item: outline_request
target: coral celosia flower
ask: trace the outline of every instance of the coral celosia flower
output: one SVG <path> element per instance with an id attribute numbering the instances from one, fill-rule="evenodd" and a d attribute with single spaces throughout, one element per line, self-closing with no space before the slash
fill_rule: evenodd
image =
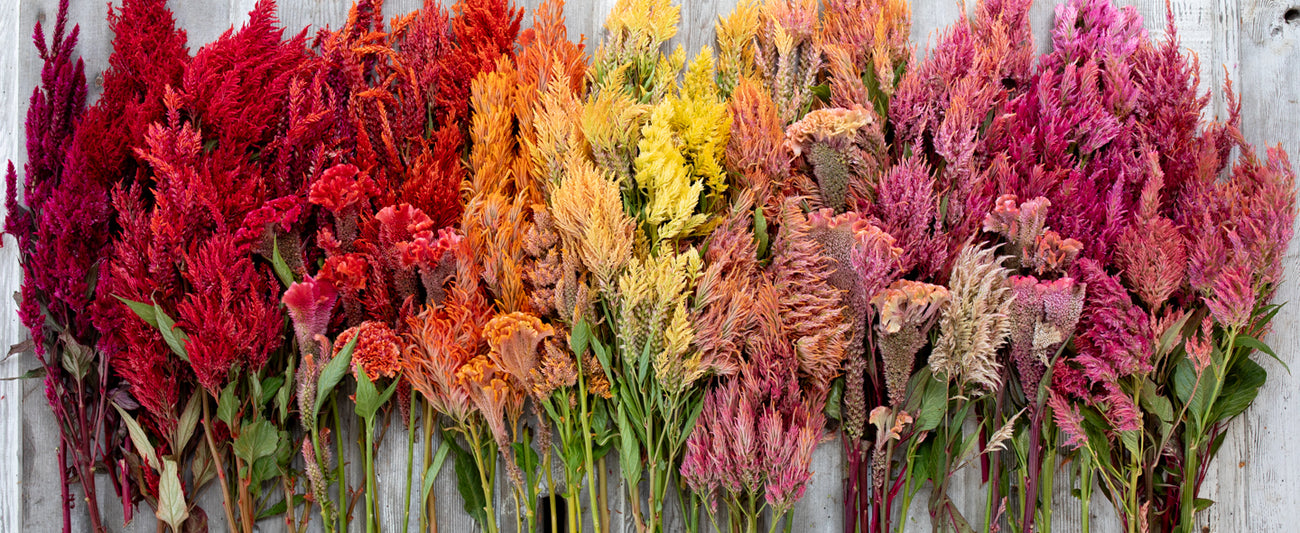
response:
<path id="1" fill-rule="evenodd" d="M 385 324 L 374 321 L 366 321 L 359 325 L 343 331 L 334 342 L 334 355 L 337 356 L 338 352 L 356 337 L 356 343 L 352 355 L 352 365 L 355 374 L 361 369 L 372 380 L 395 377 L 402 369 L 401 342 L 397 335 Z"/>
<path id="2" fill-rule="evenodd" d="M 907 280 L 898 280 L 874 296 L 871 302 L 877 313 L 880 350 L 884 363 L 886 388 L 892 405 L 899 406 L 904 399 L 905 389 L 915 363 L 915 355 L 928 341 L 928 333 L 948 303 L 950 293 L 945 287 Z"/>
<path id="3" fill-rule="evenodd" d="M 806 177 L 815 180 L 815 187 L 794 185 L 797 192 L 815 197 L 821 205 L 832 209 L 837 213 L 863 202 L 870 202 L 875 196 L 875 187 L 885 163 L 885 150 L 884 139 L 879 122 L 867 108 L 845 108 L 822 109 L 810 112 L 803 118 L 786 129 L 785 145 L 796 162 L 796 168 L 805 168 Z"/>

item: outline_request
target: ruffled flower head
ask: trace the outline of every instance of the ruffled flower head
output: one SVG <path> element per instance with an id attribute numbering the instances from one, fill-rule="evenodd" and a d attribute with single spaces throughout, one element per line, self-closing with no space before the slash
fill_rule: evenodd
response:
<path id="1" fill-rule="evenodd" d="M 399 337 L 384 323 L 373 321 L 368 321 L 346 330 L 339 335 L 334 344 L 334 353 L 335 357 L 355 336 L 356 342 L 352 355 L 352 362 L 354 374 L 361 370 L 372 380 L 395 377 L 402 370 L 401 343 Z"/>

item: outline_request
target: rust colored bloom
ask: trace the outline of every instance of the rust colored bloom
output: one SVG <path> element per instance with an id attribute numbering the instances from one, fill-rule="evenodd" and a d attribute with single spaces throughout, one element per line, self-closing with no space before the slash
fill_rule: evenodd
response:
<path id="1" fill-rule="evenodd" d="M 401 370 L 402 366 L 400 338 L 386 325 L 375 321 L 368 321 L 346 330 L 339 335 L 334 344 L 334 356 L 356 336 L 357 340 L 352 356 L 354 374 L 359 369 L 364 370 L 367 376 L 372 380 L 395 377 Z"/>

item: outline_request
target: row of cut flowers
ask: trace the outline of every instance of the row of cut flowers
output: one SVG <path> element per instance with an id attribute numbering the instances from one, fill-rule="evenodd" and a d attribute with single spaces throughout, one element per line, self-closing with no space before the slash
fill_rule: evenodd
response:
<path id="1" fill-rule="evenodd" d="M 667 0 L 618 0 L 595 47 L 567 35 L 562 0 L 545 0 L 522 31 L 524 12 L 503 0 L 465 0 L 383 20 L 381 1 L 360 0 L 341 29 L 284 33 L 271 0 L 259 1 L 246 24 L 191 53 L 164 0 L 126 0 L 108 15 L 115 37 L 101 96 L 90 105 L 63 0 L 50 43 L 38 24 L 34 42 L 45 64 L 28 113 L 25 180 L 9 165 L 6 231 L 17 239 L 24 274 L 18 309 L 31 343 L 60 434 L 57 452 L 66 532 L 79 498 L 95 531 L 109 531 L 95 477 L 108 478 L 128 522 L 141 501 L 172 531 L 206 531 L 210 513 L 194 497 L 212 485 L 231 533 L 274 520 L 288 530 L 437 530 L 433 479 L 453 468 L 464 509 L 484 531 L 610 531 L 617 520 L 640 532 L 798 530 L 817 519 L 790 513 L 810 480 L 815 447 L 842 446 L 842 478 L 845 533 L 903 531 L 905 510 L 922 498 L 938 531 L 1051 530 L 1054 484 L 1067 479 L 1087 521 L 1095 490 L 1114 505 L 1126 531 L 1190 532 L 1207 501 L 1197 495 L 1230 422 L 1252 404 L 1265 381 L 1265 343 L 1296 213 L 1293 170 L 1280 147 L 1259 155 L 1241 136 L 1240 105 L 1227 84 L 1225 116 L 1208 122 L 1197 61 L 1180 51 L 1171 17 L 1166 40 L 1152 40 L 1134 11 L 1103 0 L 1070 0 L 1057 7 L 1050 52 L 1035 55 L 1026 0 L 983 0 L 921 53 L 909 42 L 910 12 L 905 0 L 742 0 L 716 24 L 716 43 L 691 58 L 667 45 L 677 32 L 679 9 Z M 405 436 L 404 479 L 401 524 L 381 521 L 376 456 L 386 435 Z M 963 468 L 978 470 L 985 507 L 967 515 L 951 499 L 953 474 Z M 610 514 L 606 462 L 620 469 L 627 516 Z"/>

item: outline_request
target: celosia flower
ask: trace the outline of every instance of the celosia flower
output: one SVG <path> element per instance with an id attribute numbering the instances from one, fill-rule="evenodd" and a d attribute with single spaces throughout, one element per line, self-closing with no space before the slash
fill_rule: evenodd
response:
<path id="1" fill-rule="evenodd" d="M 624 264 L 631 259 L 635 222 L 625 214 L 618 183 L 609 179 L 594 168 L 586 161 L 577 157 L 568 157 L 563 180 L 553 192 L 550 213 L 566 244 L 566 249 L 577 254 L 588 270 L 595 274 L 597 281 L 602 288 L 611 288 Z"/>
<path id="2" fill-rule="evenodd" d="M 696 285 L 692 315 L 692 323 L 696 332 L 695 347 L 700 351 L 702 363 L 710 372 L 722 375 L 735 375 L 741 368 L 745 341 L 754 331 L 757 319 L 754 298 L 755 286 L 759 281 L 759 268 L 757 258 L 757 245 L 751 230 L 753 199 L 748 191 L 742 191 L 741 196 L 733 206 L 732 211 L 710 235 L 704 256 L 705 270 L 701 274 Z"/>
<path id="3" fill-rule="evenodd" d="M 898 280 L 874 296 L 871 301 L 877 312 L 880 350 L 884 363 L 886 388 L 892 405 L 899 406 L 903 402 L 907 382 L 912 372 L 917 352 L 928 342 L 928 333 L 948 303 L 949 293 L 945 287 L 907 280 Z"/>
<path id="4" fill-rule="evenodd" d="M 821 66 L 821 58 L 814 41 L 817 24 L 817 3 L 813 0 L 779 0 L 763 3 L 759 16 L 760 27 L 757 35 L 754 59 L 756 70 L 775 101 L 783 124 L 789 124 L 797 120 L 810 109 L 814 95 L 812 89 Z"/>
<path id="5" fill-rule="evenodd" d="M 233 371 L 239 369 L 251 374 L 260 369 L 274 349 L 280 345 L 283 320 L 277 308 L 275 296 L 269 288 L 274 282 L 267 272 L 257 270 L 246 255 L 246 250 L 234 247 L 231 235 L 213 236 L 197 253 L 185 259 L 187 280 L 194 289 L 178 306 L 178 320 L 188 335 L 185 345 L 193 369 L 200 383 L 215 395 L 220 391 Z"/>
<path id="6" fill-rule="evenodd" d="M 931 354 L 929 364 L 936 374 L 990 391 L 995 390 L 1000 385 L 999 366 L 995 353 L 1005 343 L 1010 332 L 1011 289 L 1007 285 L 1007 271 L 1002 265 L 1005 258 L 997 256 L 994 248 L 968 244 L 958 255 L 949 282 L 951 301 L 940 321 L 940 334 Z"/>
<path id="7" fill-rule="evenodd" d="M 1068 277 L 1052 281 L 1041 281 L 1031 276 L 1010 276 L 1009 283 L 1014 297 L 1011 307 L 1011 329 L 1010 334 L 1011 360 L 1016 364 L 1022 386 L 1028 395 L 1032 396 L 1038 387 L 1054 352 L 1072 336 L 1083 308 L 1085 291 L 1083 286 Z"/>
<path id="8" fill-rule="evenodd" d="M 1062 396 L 1053 391 L 1049 394 L 1048 405 L 1053 414 L 1053 419 L 1066 437 L 1063 445 L 1069 447 L 1077 449 L 1086 442 L 1087 436 L 1083 428 L 1083 418 L 1076 406 L 1070 403 Z"/>
<path id="9" fill-rule="evenodd" d="M 334 357 L 356 336 L 356 342 L 352 355 L 352 366 L 355 374 L 362 370 L 372 380 L 395 377 L 402 369 L 401 342 L 395 333 L 385 324 L 374 321 L 366 321 L 339 334 L 334 343 Z"/>
<path id="10" fill-rule="evenodd" d="M 652 359 L 656 376 L 670 380 L 659 383 L 665 390 L 681 391 L 703 375 L 698 352 L 687 354 L 695 333 L 690 326 L 686 301 L 697 279 L 702 265 L 697 251 L 693 248 L 681 254 L 668 253 L 632 260 L 618 281 L 618 323 L 616 329 L 621 353 L 637 357 L 646 352 Z"/>
<path id="11" fill-rule="evenodd" d="M 819 393 L 828 389 L 846 355 L 850 353 L 849 344 L 862 339 L 854 336 L 862 327 L 855 320 L 864 317 L 865 305 L 855 311 L 846 311 L 845 303 L 866 296 L 845 294 L 844 289 L 853 286 L 853 282 L 836 279 L 847 271 L 811 234 L 811 229 L 793 201 L 787 201 L 783 206 L 780 219 L 781 225 L 772 248 L 772 262 L 768 270 L 777 294 L 778 311 L 786 337 L 793 343 L 801 377 L 808 379 L 813 390 Z"/>
<path id="12" fill-rule="evenodd" d="M 636 186 L 647 197 L 643 217 L 658 239 L 669 240 L 686 236 L 706 221 L 708 216 L 696 210 L 706 187 L 710 194 L 720 194 L 725 188 L 725 176 L 722 171 L 721 162 L 729 134 L 731 119 L 726 107 L 708 87 L 699 87 L 698 76 L 689 77 L 682 95 L 667 97 L 652 109 L 648 123 L 643 127 L 638 145 L 639 152 L 634 161 Z M 711 73 L 712 55 L 706 49 L 692 65 L 693 70 L 702 61 Z"/>
<path id="13" fill-rule="evenodd" d="M 488 356 L 495 365 L 516 381 L 518 387 L 530 390 L 534 388 L 532 377 L 538 366 L 538 349 L 542 342 L 554 334 L 554 328 L 544 323 L 537 317 L 526 313 L 514 312 L 497 315 L 484 326 L 483 335 L 491 349 Z"/>
<path id="14" fill-rule="evenodd" d="M 751 190 L 760 204 L 768 205 L 770 195 L 781 191 L 787 181 L 790 167 L 789 157 L 784 148 L 785 131 L 770 95 L 762 90 L 758 83 L 742 77 L 728 101 L 729 110 L 733 120 L 730 139 L 726 147 L 725 160 L 727 169 L 737 174 L 737 182 L 740 187 Z"/>
<path id="15" fill-rule="evenodd" d="M 841 108 L 822 109 L 810 112 L 800 120 L 787 128 L 785 145 L 796 162 L 796 168 L 806 168 L 807 177 L 815 180 L 815 188 L 795 184 L 797 192 L 814 196 L 822 206 L 829 207 L 838 213 L 874 198 L 876 182 L 885 164 L 885 146 L 880 124 L 869 110 L 859 107 L 847 109 Z"/>
<path id="16" fill-rule="evenodd" d="M 325 335 L 338 297 L 338 292 L 330 282 L 307 276 L 300 282 L 292 283 L 283 294 L 282 301 L 292 319 L 299 350 L 303 353 L 319 354 L 316 337 Z"/>
<path id="17" fill-rule="evenodd" d="M 573 355 L 552 338 L 548 338 L 543 344 L 543 349 L 540 364 L 529 371 L 529 380 L 532 384 L 531 393 L 538 398 L 546 398 L 557 390 L 574 386 L 577 382 L 578 372 Z"/>
<path id="18" fill-rule="evenodd" d="M 920 156 L 912 156 L 884 173 L 876 187 L 876 198 L 873 204 L 860 207 L 874 218 L 880 229 L 899 242 L 906 243 L 897 265 L 898 271 L 905 274 L 914 273 L 918 279 L 936 279 L 947 270 L 949 255 L 949 242 L 957 242 L 958 235 L 946 235 L 939 211 L 940 201 L 934 180 Z"/>

